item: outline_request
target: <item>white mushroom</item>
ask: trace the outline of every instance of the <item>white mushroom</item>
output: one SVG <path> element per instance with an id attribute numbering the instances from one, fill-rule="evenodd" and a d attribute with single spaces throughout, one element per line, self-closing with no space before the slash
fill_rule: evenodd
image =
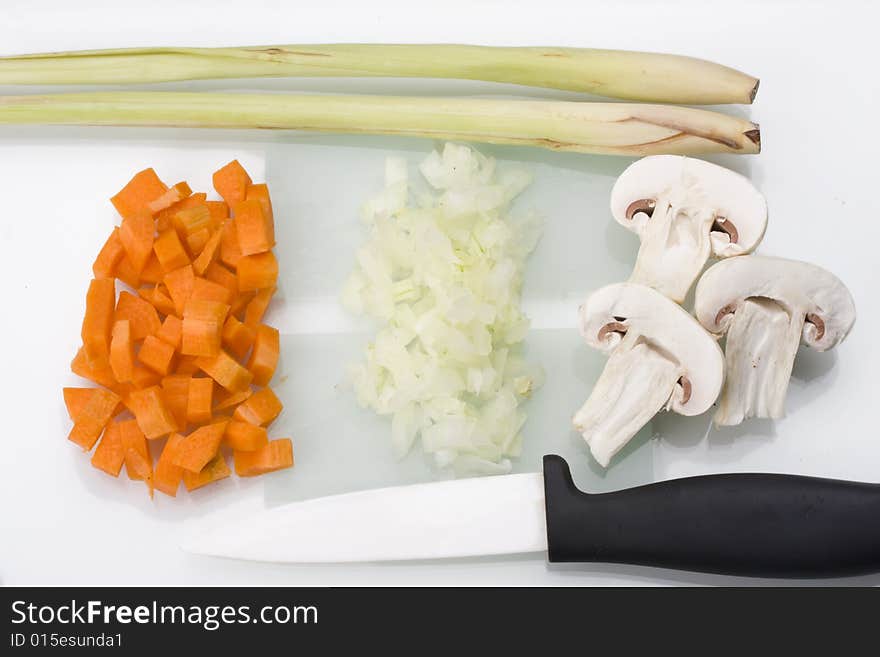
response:
<path id="1" fill-rule="evenodd" d="M 686 416 L 704 413 L 713 403 L 721 390 L 723 375 L 723 355 L 714 338 L 699 325 L 693 317 L 672 301 L 649 287 L 631 283 L 619 283 L 604 287 L 593 293 L 580 308 L 580 331 L 588 345 L 611 354 L 589 398 L 573 419 L 574 425 L 588 443 L 595 459 L 603 466 L 663 407 Z"/>
<path id="2" fill-rule="evenodd" d="M 695 316 L 705 328 L 714 333 L 726 333 L 726 381 L 714 420 L 718 426 L 735 425 L 750 417 L 779 418 L 784 415 L 784 401 L 797 349 L 801 342 L 820 351 L 828 350 L 843 340 L 851 329 L 856 317 L 853 299 L 844 284 L 831 273 L 813 264 L 780 258 L 757 256 L 748 256 L 721 261 L 707 270 L 696 287 Z"/>
<path id="3" fill-rule="evenodd" d="M 706 161 L 674 155 L 659 155 L 642 158 L 631 165 L 617 179 L 611 194 L 611 210 L 616 221 L 639 235 L 641 245 L 630 281 L 653 287 L 678 303 L 682 302 L 711 254 L 723 258 L 752 252 L 762 238 L 767 224 L 767 208 L 765 199 L 749 180 L 737 173 Z"/>

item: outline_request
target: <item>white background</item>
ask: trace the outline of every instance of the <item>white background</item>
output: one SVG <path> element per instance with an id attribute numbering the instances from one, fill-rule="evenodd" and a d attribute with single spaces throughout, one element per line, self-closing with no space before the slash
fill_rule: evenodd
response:
<path id="1" fill-rule="evenodd" d="M 867 2 L 541 2 L 283 2 L 53 2 L 7 2 L 0 4 L 0 54 L 150 45 L 217 45 L 328 42 L 464 42 L 513 45 L 562 45 L 667 51 L 717 60 L 761 77 L 757 104 L 747 110 L 762 125 L 764 152 L 761 156 L 718 160 L 748 174 L 768 197 L 772 220 L 761 251 L 819 262 L 848 283 L 860 312 L 855 332 L 838 351 L 828 354 L 801 352 L 789 396 L 789 417 L 777 423 L 752 423 L 731 432 L 708 431 L 708 418 L 689 421 L 663 416 L 652 425 L 658 437 L 639 449 L 653 460 L 650 469 L 630 469 L 630 481 L 723 471 L 779 471 L 880 481 L 880 441 L 876 428 L 878 349 L 874 340 L 878 320 L 876 244 L 880 238 L 876 121 L 880 82 L 876 69 L 876 10 Z M 29 128 L 0 130 L 0 275 L 3 281 L 3 318 L 0 329 L 5 374 L 0 380 L 2 423 L 0 458 L 0 574 L 1 583 L 160 584 L 555 584 L 740 583 L 744 580 L 621 566 L 548 567 L 539 556 L 432 563 L 304 567 L 245 563 L 198 558 L 179 553 L 175 543 L 181 532 L 208 512 L 259 506 L 272 492 L 272 481 L 230 484 L 220 492 L 150 504 L 137 486 L 103 479 L 64 439 L 69 426 L 60 399 L 60 386 L 74 382 L 65 370 L 76 344 L 89 265 L 114 218 L 106 200 L 137 169 L 154 164 L 171 182 L 186 177 L 196 188 L 208 189 L 210 167 L 236 157 L 275 185 L 289 172 L 271 169 L 278 138 L 256 133 L 147 132 Z M 625 160 L 610 165 L 605 157 L 540 155 L 540 184 L 549 185 L 547 172 L 558 166 L 588 187 L 600 238 L 591 255 L 601 264 L 606 241 L 633 246 L 607 235 L 603 195 Z M 482 85 L 372 82 L 347 85 L 355 91 L 486 92 Z M 347 171 L 347 162 L 325 159 L 350 143 L 318 139 L 310 143 L 327 174 Z M 264 83 L 266 88 L 330 89 L 335 83 Z M 416 159 L 430 144 L 406 142 Z M 559 188 L 559 196 L 577 201 L 577 188 Z M 357 192 L 375 187 L 376 179 L 357 182 Z M 371 143 L 378 163 L 383 155 L 381 139 Z M 359 176 L 372 162 L 350 167 Z M 610 266 L 624 272 L 623 257 Z M 351 198 L 352 222 L 359 198 Z M 871 577 L 847 582 L 880 582 Z"/>

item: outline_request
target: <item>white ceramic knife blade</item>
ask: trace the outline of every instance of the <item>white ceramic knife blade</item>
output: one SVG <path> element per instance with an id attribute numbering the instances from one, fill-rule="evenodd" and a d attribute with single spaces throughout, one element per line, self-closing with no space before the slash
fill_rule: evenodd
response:
<path id="1" fill-rule="evenodd" d="M 546 551 L 547 547 L 543 476 L 540 472 L 456 480 L 369 490 L 314 499 L 273 508 L 241 520 L 232 519 L 188 538 L 181 546 L 185 551 L 206 555 L 259 561 L 307 563 L 433 559 Z"/>

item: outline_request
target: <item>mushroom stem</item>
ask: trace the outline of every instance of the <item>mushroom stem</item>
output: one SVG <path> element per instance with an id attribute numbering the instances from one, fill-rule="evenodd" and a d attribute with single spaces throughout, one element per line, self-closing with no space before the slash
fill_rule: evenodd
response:
<path id="1" fill-rule="evenodd" d="M 630 281 L 652 287 L 678 303 L 682 303 L 693 283 L 699 275 L 710 255 L 712 247 L 710 229 L 715 219 L 713 215 L 697 206 L 689 207 L 673 203 L 662 197 L 657 202 L 650 219 L 645 225 L 641 238 L 641 244 Z"/>
<path id="2" fill-rule="evenodd" d="M 726 378 L 714 419 L 716 426 L 732 426 L 752 417 L 777 419 L 784 416 L 784 406 L 788 385 L 804 324 L 804 318 L 792 316 L 777 303 L 765 298 L 748 298 L 741 304 L 730 321 L 725 352 Z"/>
<path id="3" fill-rule="evenodd" d="M 573 418 L 574 427 L 581 432 L 597 462 L 606 468 L 614 455 L 658 412 L 666 406 L 675 389 L 681 375 L 681 367 L 645 341 L 625 339 L 610 356 L 589 398 Z"/>
<path id="4" fill-rule="evenodd" d="M 149 126 L 302 130 L 357 134 L 378 134 L 544 147 L 552 150 L 629 156 L 662 153 L 688 154 L 716 152 L 759 153 L 761 143 L 752 133 L 756 126 L 745 119 L 694 108 L 644 104 L 393 96 L 292 94 L 156 92 L 101 92 L 0 97 L 0 124 L 26 124 Z"/>

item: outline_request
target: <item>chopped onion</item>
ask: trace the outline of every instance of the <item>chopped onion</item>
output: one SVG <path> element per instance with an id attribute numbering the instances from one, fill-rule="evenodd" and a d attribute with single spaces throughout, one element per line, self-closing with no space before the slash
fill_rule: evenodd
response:
<path id="1" fill-rule="evenodd" d="M 458 475 L 507 473 L 511 468 L 510 458 L 520 455 L 525 414 L 519 407 L 543 381 L 541 369 L 525 362 L 519 352 L 530 323 L 519 307 L 524 264 L 540 238 L 541 222 L 536 216 L 510 217 L 509 204 L 531 183 L 528 173 L 521 171 L 496 172 L 495 161 L 466 146 L 449 143 L 427 157 L 418 169 L 429 187 L 410 182 L 405 159 L 389 157 L 385 169 L 385 190 L 364 205 L 363 218 L 370 236 L 357 255 L 357 263 L 342 292 L 343 304 L 354 313 L 369 315 L 385 322 L 351 376 L 359 404 L 391 418 L 391 445 L 396 458 L 404 457 L 418 440 L 439 468 L 449 468 Z"/>

